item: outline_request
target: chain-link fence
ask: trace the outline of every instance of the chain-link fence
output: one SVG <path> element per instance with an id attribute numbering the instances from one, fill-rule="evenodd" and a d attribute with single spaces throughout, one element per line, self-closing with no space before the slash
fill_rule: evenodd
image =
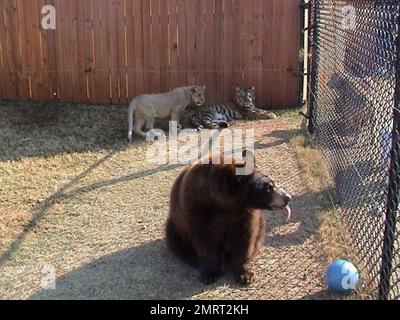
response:
<path id="1" fill-rule="evenodd" d="M 399 96 L 400 92 L 400 0 L 312 0 L 310 7 L 310 60 L 311 66 L 309 86 L 309 130 L 317 136 L 319 145 L 323 151 L 330 165 L 335 183 L 336 193 L 343 219 L 354 242 L 355 253 L 361 262 L 364 284 L 372 298 L 387 299 L 400 299 L 400 251 L 398 202 L 400 186 L 400 144 L 399 140 L 400 128 Z"/>

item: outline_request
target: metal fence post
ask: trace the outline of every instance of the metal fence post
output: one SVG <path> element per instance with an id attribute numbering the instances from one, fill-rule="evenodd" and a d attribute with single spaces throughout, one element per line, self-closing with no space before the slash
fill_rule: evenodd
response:
<path id="1" fill-rule="evenodd" d="M 384 234 L 384 241 L 383 245 L 381 266 L 380 273 L 379 299 L 387 300 L 389 298 L 390 288 L 390 279 L 393 267 L 394 244 L 396 239 L 396 222 L 398 213 L 400 182 L 400 113 L 399 109 L 400 105 L 400 31 L 397 27 L 398 32 L 396 41 L 397 59 L 396 66 L 395 89 L 393 119 L 392 142 L 389 179 L 389 183 Z M 397 23 L 400 28 L 400 16 Z"/>
<path id="2" fill-rule="evenodd" d="M 315 95 L 316 93 L 317 79 L 317 45 L 318 35 L 317 12 L 317 0 L 311 0 L 310 10 L 309 15 L 309 27 L 312 32 L 312 40 L 309 46 L 311 57 L 311 63 L 310 65 L 311 69 L 309 81 L 308 91 L 308 118 L 309 116 L 308 125 L 308 130 L 310 134 L 313 134 L 315 130 L 316 112 L 315 107 L 316 103 L 316 99 Z M 310 24 L 312 20 L 312 25 Z"/>

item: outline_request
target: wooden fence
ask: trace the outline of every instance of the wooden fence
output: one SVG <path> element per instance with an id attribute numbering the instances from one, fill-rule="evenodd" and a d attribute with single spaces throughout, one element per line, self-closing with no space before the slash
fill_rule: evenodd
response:
<path id="1" fill-rule="evenodd" d="M 300 13 L 300 0 L 0 0 L 0 100 L 56 101 L 78 103 L 125 104 L 136 95 L 151 92 L 163 92 L 176 87 L 191 84 L 206 84 L 208 102 L 215 103 L 231 101 L 235 84 L 257 87 L 257 104 L 269 107 L 292 107 L 297 105 L 299 100 L 299 87 Z M 42 29 L 42 9 L 43 5 L 53 5 L 56 9 L 56 30 L 46 30 Z"/>

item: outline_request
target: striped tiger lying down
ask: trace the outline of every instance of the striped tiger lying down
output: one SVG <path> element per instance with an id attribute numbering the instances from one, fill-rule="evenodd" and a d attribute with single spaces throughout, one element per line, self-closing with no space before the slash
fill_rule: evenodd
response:
<path id="1" fill-rule="evenodd" d="M 233 103 L 200 107 L 189 107 L 184 111 L 185 126 L 194 128 L 198 130 L 203 129 L 212 129 L 227 128 L 233 122 L 237 120 L 251 120 L 274 119 L 278 116 L 270 112 L 255 107 L 255 88 L 244 89 L 237 87 L 235 91 L 235 98 Z"/>

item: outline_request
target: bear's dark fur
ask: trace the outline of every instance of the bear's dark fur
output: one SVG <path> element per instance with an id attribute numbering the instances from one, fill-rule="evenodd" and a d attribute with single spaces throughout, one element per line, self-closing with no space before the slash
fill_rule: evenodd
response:
<path id="1" fill-rule="evenodd" d="M 251 283 L 254 279 L 254 274 L 250 269 L 249 264 L 252 258 L 256 256 L 263 244 L 265 229 L 265 219 L 261 209 L 278 209 L 286 207 L 291 197 L 275 187 L 274 182 L 255 168 L 251 174 L 246 176 L 236 175 L 236 168 L 245 166 L 245 163 L 223 164 L 211 164 L 211 158 L 208 164 L 195 164 L 183 170 L 176 180 L 171 192 L 169 217 L 166 226 L 166 240 L 168 248 L 186 262 L 200 270 L 200 280 L 207 284 L 215 282 L 222 272 L 225 264 L 229 264 L 238 281 L 243 284 Z"/>

